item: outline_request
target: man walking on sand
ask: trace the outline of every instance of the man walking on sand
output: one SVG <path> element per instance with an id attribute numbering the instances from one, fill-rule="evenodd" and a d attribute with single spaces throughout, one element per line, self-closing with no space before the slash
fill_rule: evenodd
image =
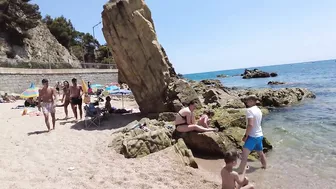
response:
<path id="1" fill-rule="evenodd" d="M 254 150 L 257 151 L 258 155 L 259 155 L 263 170 L 264 169 L 266 169 L 266 158 L 264 153 L 263 152 L 263 143 L 262 145 L 263 138 L 263 134 L 261 126 L 262 117 L 262 113 L 260 109 L 256 105 L 258 98 L 254 95 L 250 95 L 245 99 L 245 101 L 247 108 L 248 106 L 246 115 L 247 119 L 247 125 L 245 134 L 242 140 L 245 142 L 243 149 L 241 162 L 238 169 L 238 173 L 242 173 L 246 166 L 249 153 Z"/>
<path id="2" fill-rule="evenodd" d="M 42 82 L 43 88 L 41 89 L 39 89 L 39 93 L 38 108 L 40 112 L 42 106 L 42 111 L 44 115 L 45 119 L 45 123 L 48 129 L 48 132 L 50 132 L 49 113 L 51 114 L 52 119 L 53 129 L 55 129 L 55 110 L 57 97 L 56 94 L 56 90 L 48 86 L 48 81 L 47 79 L 43 79 Z"/>
<path id="3" fill-rule="evenodd" d="M 77 106 L 78 106 L 80 117 L 81 120 L 82 118 L 82 93 L 83 91 L 81 86 L 77 86 L 77 80 L 78 79 L 74 78 L 72 80 L 72 86 L 70 88 L 70 101 L 73 112 L 76 120 L 78 120 L 77 110 Z"/>

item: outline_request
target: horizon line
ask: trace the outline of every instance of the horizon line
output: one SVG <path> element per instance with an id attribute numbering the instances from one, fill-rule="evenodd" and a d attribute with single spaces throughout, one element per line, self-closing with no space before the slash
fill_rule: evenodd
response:
<path id="1" fill-rule="evenodd" d="M 215 72 L 228 71 L 242 69 L 249 69 L 257 67 L 264 67 L 275 66 L 284 65 L 297 64 L 310 63 L 314 63 L 326 61 L 336 60 L 336 58 L 331 58 L 333 59 L 318 60 L 308 61 L 292 63 L 273 64 L 269 65 L 261 66 L 257 66 L 245 67 L 235 68 L 222 70 L 218 70 L 202 72 L 191 73 L 181 74 L 184 75 L 198 74 L 209 73 Z"/>

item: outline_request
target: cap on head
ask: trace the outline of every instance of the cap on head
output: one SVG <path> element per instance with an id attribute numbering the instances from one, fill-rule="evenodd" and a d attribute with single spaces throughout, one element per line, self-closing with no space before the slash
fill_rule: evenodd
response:
<path id="1" fill-rule="evenodd" d="M 250 100 L 257 101 L 260 99 L 255 95 L 250 95 L 246 97 L 245 100 L 247 101 Z"/>
<path id="2" fill-rule="evenodd" d="M 42 79 L 42 84 L 47 83 L 48 83 L 48 80 L 46 79 Z"/>

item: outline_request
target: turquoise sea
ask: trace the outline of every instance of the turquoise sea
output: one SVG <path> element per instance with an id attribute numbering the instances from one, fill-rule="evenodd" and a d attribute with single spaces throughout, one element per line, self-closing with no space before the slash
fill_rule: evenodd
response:
<path id="1" fill-rule="evenodd" d="M 272 78 L 249 79 L 247 80 L 241 78 L 240 74 L 244 72 L 244 69 L 240 69 L 221 71 L 184 75 L 186 78 L 194 80 L 211 79 L 220 79 L 223 84 L 228 87 L 255 88 L 270 88 L 299 87 L 308 88 L 316 94 L 317 98 L 312 100 L 307 100 L 297 105 L 289 107 L 271 110 L 271 114 L 265 117 L 262 124 L 265 136 L 274 144 L 274 150 L 268 156 L 270 168 L 268 175 L 257 170 L 253 177 L 257 180 L 262 179 L 262 188 L 335 188 L 336 180 L 336 60 L 322 61 L 261 67 L 257 68 L 264 71 L 278 72 L 278 77 Z M 275 81 L 283 81 L 290 84 L 275 86 L 268 86 L 267 83 L 272 80 Z M 226 78 L 215 78 L 220 74 L 225 74 L 231 76 Z M 287 182 L 284 184 L 279 184 L 279 182 Z M 270 187 L 273 185 L 277 187 Z"/>

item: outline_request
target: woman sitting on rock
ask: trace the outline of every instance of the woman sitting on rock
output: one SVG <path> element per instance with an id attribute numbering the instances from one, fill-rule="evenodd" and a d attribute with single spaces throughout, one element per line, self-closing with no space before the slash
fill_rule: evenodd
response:
<path id="1" fill-rule="evenodd" d="M 188 105 L 188 106 L 181 109 L 178 113 L 176 117 L 175 122 L 176 130 L 179 132 L 188 132 L 195 131 L 202 132 L 213 131 L 217 131 L 217 129 L 211 128 L 205 128 L 196 124 L 195 122 L 196 122 L 193 112 L 196 108 L 197 104 L 197 101 L 196 100 L 192 100 Z"/>

